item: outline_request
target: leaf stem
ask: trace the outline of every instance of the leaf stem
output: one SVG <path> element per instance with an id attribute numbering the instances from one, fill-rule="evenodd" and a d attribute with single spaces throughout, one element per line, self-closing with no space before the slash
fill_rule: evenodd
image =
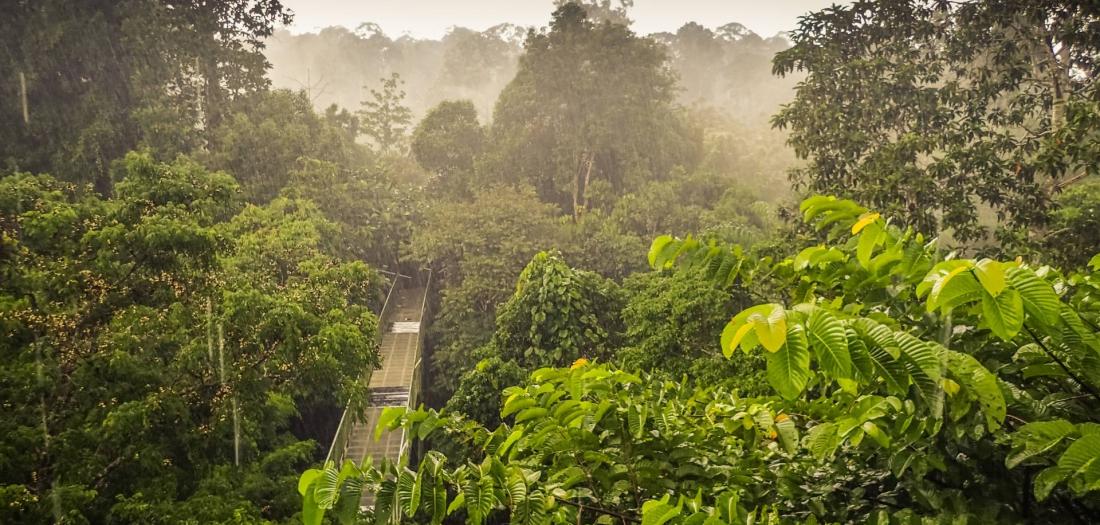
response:
<path id="1" fill-rule="evenodd" d="M 574 506 L 581 510 L 590 510 L 599 513 L 619 518 L 619 519 L 636 523 L 641 523 L 641 520 L 635 517 L 607 509 L 587 505 L 565 499 L 558 499 L 559 502 Z"/>
<path id="2" fill-rule="evenodd" d="M 1076 374 L 1055 354 L 1046 346 L 1030 327 L 1024 325 L 1024 328 L 1030 336 L 1047 355 L 1057 364 L 1076 382 L 1092 396 L 1095 400 L 1100 401 L 1100 393 L 1093 387 L 1084 381 L 1081 377 Z"/>

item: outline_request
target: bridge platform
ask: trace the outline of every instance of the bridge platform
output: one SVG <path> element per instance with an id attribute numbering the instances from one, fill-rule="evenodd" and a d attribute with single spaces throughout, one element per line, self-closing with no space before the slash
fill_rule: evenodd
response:
<path id="1" fill-rule="evenodd" d="M 381 414 L 386 407 L 409 407 L 411 397 L 415 400 L 418 370 L 420 366 L 421 324 L 426 298 L 426 287 L 411 287 L 394 290 L 380 321 L 381 338 L 380 343 L 381 368 L 372 371 L 369 376 L 370 401 L 361 418 L 352 418 L 346 413 L 342 425 L 351 423 L 347 429 L 339 429 L 329 456 L 338 465 L 348 459 L 359 465 L 367 456 L 378 462 L 385 458 L 397 463 L 405 446 L 404 432 L 384 432 L 378 442 L 374 438 L 374 432 Z M 369 507 L 373 505 L 373 494 L 364 493 L 360 506 Z M 342 431 L 346 432 L 345 436 L 340 435 Z"/>

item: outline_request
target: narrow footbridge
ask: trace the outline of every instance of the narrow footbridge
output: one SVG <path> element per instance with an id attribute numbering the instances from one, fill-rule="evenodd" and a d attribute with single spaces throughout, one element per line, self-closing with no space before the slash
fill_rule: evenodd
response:
<path id="1" fill-rule="evenodd" d="M 404 431 L 384 432 L 378 442 L 374 438 L 374 432 L 380 415 L 386 407 L 416 407 L 420 384 L 422 339 L 420 327 L 427 303 L 427 292 L 431 279 L 429 275 L 415 282 L 411 277 L 396 276 L 380 315 L 380 338 L 379 349 L 382 361 L 380 369 L 364 371 L 361 380 L 367 383 L 370 395 L 368 406 L 360 411 L 345 409 L 325 462 L 333 461 L 338 466 L 347 459 L 359 464 L 368 456 L 378 463 L 384 458 L 396 463 L 409 445 Z M 374 501 L 366 493 L 360 505 L 370 507 Z"/>

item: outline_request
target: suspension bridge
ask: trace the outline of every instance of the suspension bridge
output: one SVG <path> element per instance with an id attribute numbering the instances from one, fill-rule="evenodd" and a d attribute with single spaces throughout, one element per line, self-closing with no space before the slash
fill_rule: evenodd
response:
<path id="1" fill-rule="evenodd" d="M 404 430 L 384 432 L 379 440 L 373 439 L 378 420 L 384 408 L 397 406 L 416 408 L 420 386 L 422 345 L 421 323 L 425 316 L 431 276 L 430 271 L 420 278 L 396 275 L 379 316 L 380 326 L 379 352 L 382 360 L 381 368 L 365 371 L 361 379 L 369 388 L 369 402 L 364 410 L 353 410 L 350 406 L 345 409 L 325 461 L 333 461 L 338 467 L 347 459 L 359 464 L 368 456 L 377 462 L 386 459 L 396 463 L 407 452 L 410 442 Z M 373 495 L 365 494 L 359 504 L 364 507 L 373 507 Z"/>

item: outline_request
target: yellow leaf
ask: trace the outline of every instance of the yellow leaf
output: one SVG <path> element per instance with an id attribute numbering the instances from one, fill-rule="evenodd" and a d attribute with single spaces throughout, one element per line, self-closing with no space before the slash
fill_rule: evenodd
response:
<path id="1" fill-rule="evenodd" d="M 727 358 L 729 357 L 739 345 L 746 334 L 747 335 L 752 329 L 754 324 L 751 322 L 747 322 L 737 330 L 731 341 L 731 342 L 728 348 L 723 350 Z"/>
<path id="2" fill-rule="evenodd" d="M 755 328 L 755 332 L 760 343 L 770 352 L 778 352 L 786 341 L 787 327 L 785 312 L 784 308 L 779 305 L 774 305 L 772 311 L 765 317 L 759 314 L 750 317 L 751 321 Z"/>
<path id="3" fill-rule="evenodd" d="M 927 311 L 932 312 L 939 307 L 939 297 L 942 292 L 950 281 L 960 274 L 970 269 L 970 265 L 960 265 L 949 272 L 933 284 L 932 288 L 927 301 Z"/>
<path id="4" fill-rule="evenodd" d="M 1006 288 L 1006 279 L 1004 267 L 1002 263 L 989 259 L 982 259 L 975 264 L 974 268 L 975 274 L 980 283 L 991 296 L 996 297 Z"/>
<path id="5" fill-rule="evenodd" d="M 863 214 L 857 222 L 852 226 L 851 231 L 853 235 L 857 234 L 867 226 L 880 218 L 880 214 L 876 212 L 869 212 Z"/>
<path id="6" fill-rule="evenodd" d="M 954 381 L 947 378 L 943 378 L 941 382 L 944 390 L 948 395 L 953 396 L 958 393 L 960 389 L 960 385 Z"/>

